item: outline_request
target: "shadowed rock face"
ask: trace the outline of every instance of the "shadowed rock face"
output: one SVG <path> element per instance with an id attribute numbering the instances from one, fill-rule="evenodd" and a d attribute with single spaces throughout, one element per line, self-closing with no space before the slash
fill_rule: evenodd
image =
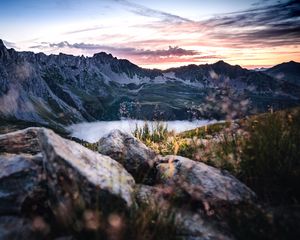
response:
<path id="1" fill-rule="evenodd" d="M 40 210 L 44 213 L 48 211 L 46 202 L 47 198 L 47 190 L 45 187 L 45 178 L 43 174 L 43 158 L 41 153 L 37 136 L 38 128 L 29 128 L 24 130 L 18 131 L 0 136 L 0 239 L 38 239 L 42 237 L 33 229 L 31 224 L 34 219 L 30 219 Z"/>
<path id="2" fill-rule="evenodd" d="M 123 132 L 119 130 L 114 130 L 106 136 L 102 137 L 98 143 L 98 151 L 101 153 L 109 156 L 116 160 L 124 166 L 128 172 L 130 172 L 135 178 L 137 182 L 141 182 L 145 180 L 150 173 L 153 166 L 156 155 L 154 151 L 149 148 L 144 144 L 136 138 L 130 134 Z"/>
<path id="3" fill-rule="evenodd" d="M 25 154 L 19 155 L 9 154 L 4 155 L 0 155 L 0 170 L 1 168 L 0 177 L 0 215 L 7 214 L 18 214 L 22 211 L 23 203 L 28 199 L 32 197 L 37 193 L 41 194 L 45 193 L 41 187 L 43 179 L 42 178 L 42 156 L 39 154 L 34 156 Z"/>
<path id="4" fill-rule="evenodd" d="M 143 205 L 147 205 L 161 209 L 161 211 L 167 211 L 173 216 L 173 220 L 177 227 L 177 236 L 179 239 L 192 240 L 208 240 L 212 239 L 217 240 L 224 240 L 235 239 L 228 233 L 226 233 L 217 227 L 217 223 L 213 220 L 206 217 L 204 213 L 198 210 L 194 211 L 189 210 L 185 208 L 181 208 L 176 206 L 172 206 L 172 201 L 170 201 L 170 197 L 172 198 L 173 193 L 171 189 L 167 186 L 156 187 L 144 185 L 136 185 L 136 199 L 139 204 Z"/>
<path id="5" fill-rule="evenodd" d="M 196 162 L 183 157 L 171 155 L 161 158 L 157 166 L 158 174 L 157 173 L 158 183 L 173 185 L 180 189 L 189 195 L 191 199 L 200 201 L 204 203 L 208 203 L 210 205 L 215 205 L 224 203 L 227 204 L 238 204 L 244 202 L 252 202 L 255 198 L 255 194 L 246 186 L 230 174 L 228 172 L 217 169 L 200 162 Z"/>

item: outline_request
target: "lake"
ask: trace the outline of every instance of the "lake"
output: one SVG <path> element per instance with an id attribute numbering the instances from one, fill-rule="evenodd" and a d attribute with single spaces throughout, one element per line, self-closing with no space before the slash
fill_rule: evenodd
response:
<path id="1" fill-rule="evenodd" d="M 70 131 L 72 137 L 75 137 L 91 143 L 96 142 L 103 136 L 113 130 L 118 129 L 126 132 L 131 133 L 135 130 L 136 126 L 141 127 L 144 125 L 145 121 L 139 120 L 120 120 L 118 121 L 106 121 L 88 122 L 70 125 L 67 129 Z M 162 121 L 162 123 L 166 124 L 169 131 L 175 131 L 176 133 L 181 132 L 199 127 L 216 122 L 216 121 L 203 120 L 187 121 L 181 121 Z M 147 121 L 150 127 L 155 126 L 155 122 Z"/>

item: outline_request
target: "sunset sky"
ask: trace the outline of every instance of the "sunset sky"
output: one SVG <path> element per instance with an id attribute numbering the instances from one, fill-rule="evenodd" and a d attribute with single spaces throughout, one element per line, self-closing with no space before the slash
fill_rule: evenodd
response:
<path id="1" fill-rule="evenodd" d="M 246 68 L 265 67 L 292 60 L 300 62 L 300 0 L 294 0 L 202 0 L 59 0 L 0 0 L 0 36 L 8 48 L 12 47 L 19 51 L 25 51 L 43 52 L 47 54 L 64 52 L 70 54 L 91 56 L 95 53 L 103 51 L 114 55 L 119 58 L 125 58 L 142 67 L 163 69 L 190 64 L 212 63 L 222 59 L 231 64 L 238 64 Z"/>

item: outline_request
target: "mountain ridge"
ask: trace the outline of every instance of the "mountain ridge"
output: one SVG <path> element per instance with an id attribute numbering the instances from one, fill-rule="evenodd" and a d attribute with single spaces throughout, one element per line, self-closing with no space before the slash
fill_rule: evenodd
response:
<path id="1" fill-rule="evenodd" d="M 300 85 L 300 78 L 299 80 L 300 72 L 300 63 L 293 61 L 288 61 L 290 62 L 285 62 L 272 67 L 266 70 L 266 72 L 267 74 L 280 80 L 283 79 L 295 84 Z"/>
<path id="2" fill-rule="evenodd" d="M 229 99 L 234 102 L 250 101 L 248 109 L 231 109 L 232 112 L 239 110 L 243 116 L 251 112 L 264 111 L 269 107 L 281 108 L 299 105 L 300 87 L 288 81 L 279 80 L 268 74 L 248 70 L 237 65 L 233 66 L 223 61 L 219 61 L 213 64 L 190 65 L 164 70 L 142 68 L 125 59 L 119 59 L 105 52 L 97 53 L 92 57 L 76 56 L 64 54 L 54 55 L 47 55 L 43 53 L 19 52 L 12 49 L 7 49 L 1 40 L 0 45 L 0 118 L 11 118 L 51 125 L 61 124 L 66 125 L 77 122 L 103 120 L 115 120 L 124 117 L 130 117 L 142 119 L 190 119 L 195 117 L 210 118 L 224 118 L 229 110 L 222 109 L 224 100 Z M 210 102 L 213 96 L 215 103 Z"/>

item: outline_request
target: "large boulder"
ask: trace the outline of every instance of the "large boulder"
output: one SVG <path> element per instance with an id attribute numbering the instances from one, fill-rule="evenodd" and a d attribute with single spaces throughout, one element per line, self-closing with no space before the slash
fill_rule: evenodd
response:
<path id="1" fill-rule="evenodd" d="M 223 171 L 207 165 L 203 163 L 194 161 L 183 157 L 170 155 L 165 157 L 161 157 L 157 165 L 157 183 L 164 184 L 175 187 L 188 195 L 191 201 L 199 201 L 206 205 L 204 206 L 207 208 L 212 205 L 227 204 L 237 204 L 247 202 L 253 202 L 255 198 L 255 193 L 250 190 L 247 186 L 242 183 L 226 171 Z"/>
<path id="2" fill-rule="evenodd" d="M 75 213 L 90 209 L 99 210 L 103 213 L 108 213 L 120 210 L 120 212 L 133 204 L 133 189 L 135 182 L 132 176 L 117 162 L 109 157 L 92 151 L 77 143 L 62 138 L 50 130 L 42 129 L 38 135 L 42 150 L 44 154 L 44 161 L 51 198 L 55 199 L 53 207 L 56 215 L 60 217 L 65 221 L 70 221 L 66 217 L 72 218 Z"/>
<path id="3" fill-rule="evenodd" d="M 144 144 L 136 138 L 130 134 L 123 132 L 119 130 L 114 130 L 107 135 L 101 138 L 98 143 L 98 151 L 103 154 L 111 157 L 116 160 L 124 166 L 128 172 L 132 174 L 137 182 L 147 182 L 149 176 L 153 173 L 151 172 L 155 159 L 156 155 L 154 151 L 149 148 Z"/>

